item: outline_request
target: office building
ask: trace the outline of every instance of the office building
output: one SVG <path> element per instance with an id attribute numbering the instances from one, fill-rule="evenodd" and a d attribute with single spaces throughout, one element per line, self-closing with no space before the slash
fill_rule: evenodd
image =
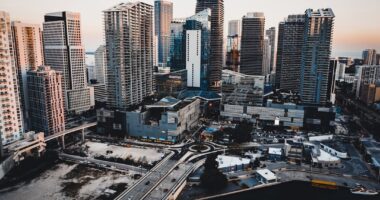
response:
<path id="1" fill-rule="evenodd" d="M 106 82 L 106 75 L 107 77 L 106 70 L 107 59 L 106 56 L 106 49 L 105 45 L 102 45 L 98 47 L 95 52 L 95 67 L 94 69 L 95 79 L 97 82 L 98 83 L 105 84 Z"/>
<path id="2" fill-rule="evenodd" d="M 42 33 L 39 25 L 22 23 L 18 21 L 14 21 L 16 22 L 12 22 L 12 28 L 14 44 L 15 56 L 15 63 L 17 71 L 19 92 L 20 93 L 21 107 L 23 115 L 23 126 L 25 130 L 30 130 L 29 123 L 30 118 L 28 115 L 29 106 L 28 102 L 27 81 L 27 71 L 37 69 L 38 66 L 42 65 L 44 61 L 43 52 L 42 37 Z"/>
<path id="3" fill-rule="evenodd" d="M 50 13 L 45 15 L 45 20 L 43 24 L 43 32 L 44 50 L 45 64 L 49 66 L 54 70 L 62 73 L 63 77 L 63 91 L 65 99 L 65 110 L 68 114 L 75 113 L 81 113 L 89 110 L 93 107 L 95 103 L 94 99 L 93 88 L 87 86 L 86 76 L 85 51 L 82 41 L 81 34 L 81 25 L 80 14 L 78 13 L 64 11 L 62 12 Z"/>
<path id="4" fill-rule="evenodd" d="M 380 65 L 380 54 L 376 54 L 376 65 Z"/>
<path id="5" fill-rule="evenodd" d="M 209 66 L 210 52 L 210 35 L 211 29 L 210 25 L 211 9 L 206 9 L 186 19 L 186 22 L 184 26 L 185 31 L 186 45 L 186 56 L 187 84 L 188 87 L 193 88 L 204 90 L 208 90 L 208 85 L 207 78 L 209 74 L 207 70 Z"/>
<path id="6" fill-rule="evenodd" d="M 362 54 L 362 58 L 364 62 L 363 64 L 366 65 L 376 65 L 377 59 L 376 61 L 377 57 L 376 59 L 377 56 L 376 51 L 375 49 L 367 49 L 365 50 L 364 50 Z"/>
<path id="7" fill-rule="evenodd" d="M 184 50 L 185 46 L 184 28 L 185 20 L 183 19 L 176 19 L 171 22 L 170 31 L 171 29 L 170 42 L 170 58 L 169 65 L 171 69 L 172 73 L 174 71 L 182 70 L 186 68 L 186 64 L 184 56 L 185 56 Z"/>
<path id="8" fill-rule="evenodd" d="M 156 85 L 156 94 L 160 97 L 172 96 L 173 97 L 178 97 L 181 91 L 185 90 L 187 87 L 187 72 L 184 68 L 183 70 L 173 71 L 174 72 L 155 73 Z"/>
<path id="9" fill-rule="evenodd" d="M 220 92 L 220 84 L 222 72 L 223 61 L 224 55 L 223 55 L 224 19 L 224 0 L 197 0 L 196 9 L 196 14 L 208 8 L 211 9 L 211 32 L 210 55 L 208 71 L 208 79 L 209 89 Z"/>
<path id="10" fill-rule="evenodd" d="M 90 52 L 86 52 L 85 55 L 85 62 L 87 74 L 87 81 L 90 85 L 91 82 L 96 82 L 95 67 L 95 57 L 94 53 Z"/>
<path id="11" fill-rule="evenodd" d="M 263 53 L 263 73 L 264 75 L 268 75 L 271 74 L 271 61 L 272 55 L 271 53 L 272 49 L 270 44 L 270 40 L 269 38 L 265 38 L 264 40 Z"/>
<path id="12" fill-rule="evenodd" d="M 123 110 L 128 108 L 129 106 L 139 104 L 146 97 L 150 95 L 154 92 L 153 77 L 153 6 L 142 2 L 131 2 L 127 3 L 121 3 L 109 9 L 104 11 L 104 16 L 107 62 L 107 90 L 108 96 L 107 103 L 107 107 Z"/>
<path id="13" fill-rule="evenodd" d="M 275 55 L 276 33 L 276 28 L 274 27 L 272 27 L 267 30 L 266 31 L 266 37 L 268 37 L 270 48 L 271 46 L 270 53 L 271 51 L 270 62 L 270 72 L 274 71 L 275 69 L 276 64 L 275 61 L 276 56 Z"/>
<path id="14" fill-rule="evenodd" d="M 359 98 L 361 97 L 364 92 L 363 93 L 363 89 L 368 88 L 369 85 L 376 84 L 380 82 L 380 65 L 363 65 L 365 66 L 361 66 L 357 67 L 357 75 L 356 92 L 356 97 Z"/>
<path id="15" fill-rule="evenodd" d="M 328 84 L 328 88 L 327 99 L 330 99 L 331 103 L 335 103 L 336 96 L 335 92 L 336 88 L 337 71 L 339 71 L 338 69 L 340 64 L 338 59 L 333 58 L 335 59 L 330 59 L 329 69 Z"/>
<path id="16" fill-rule="evenodd" d="M 289 15 L 285 21 L 279 24 L 279 29 L 277 50 L 276 73 L 276 88 L 279 89 L 288 91 L 299 92 L 300 79 L 301 63 L 303 43 L 305 22 L 305 15 Z"/>
<path id="17" fill-rule="evenodd" d="M 264 33 L 265 23 L 265 18 L 263 13 L 259 13 L 249 13 L 243 17 L 242 24 L 241 52 L 241 56 L 240 73 L 251 75 L 266 75 L 263 66 Z"/>
<path id="18" fill-rule="evenodd" d="M 31 124 L 31 130 L 39 132 L 44 132 L 46 136 L 51 135 L 65 131 L 64 99 L 62 90 L 63 84 L 62 78 L 63 79 L 62 73 L 54 71 L 48 66 L 41 66 L 33 70 L 27 71 L 28 99 L 30 107 L 29 113 Z"/>
<path id="19" fill-rule="evenodd" d="M 304 42 L 302 50 L 301 68 L 300 89 L 300 94 L 302 101 L 306 104 L 323 105 L 329 102 L 328 95 L 328 83 L 329 67 L 334 21 L 335 16 L 332 9 L 320 9 L 316 10 L 310 9 L 306 10 L 305 15 L 305 19 Z"/>
<path id="20" fill-rule="evenodd" d="M 161 65 L 166 66 L 169 58 L 170 40 L 170 28 L 171 22 L 173 18 L 173 3 L 169 1 L 165 0 L 156 0 L 154 3 L 154 15 L 155 33 L 156 37 L 157 35 L 158 53 L 158 61 L 159 65 Z"/>
<path id="21" fill-rule="evenodd" d="M 227 46 L 226 53 L 226 68 L 233 71 L 238 72 L 240 71 L 240 55 L 241 35 L 241 21 L 239 20 L 230 20 L 229 23 L 227 41 L 226 48 Z"/>
<path id="22" fill-rule="evenodd" d="M 1 138 L 0 151 L 0 156 L 2 156 L 2 145 L 8 144 L 15 141 L 19 140 L 23 132 L 22 121 L 22 115 L 20 105 L 19 92 L 18 94 L 17 72 L 15 64 L 14 50 L 11 27 L 10 17 L 8 13 L 0 10 L 0 55 L 1 59 L 0 64 L 0 100 L 1 104 L 0 109 L 0 134 Z"/>

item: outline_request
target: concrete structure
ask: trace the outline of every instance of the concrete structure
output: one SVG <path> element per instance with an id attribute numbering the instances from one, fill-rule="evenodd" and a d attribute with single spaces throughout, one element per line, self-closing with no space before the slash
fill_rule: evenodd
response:
<path id="1" fill-rule="evenodd" d="M 158 64 L 161 65 L 166 66 L 169 59 L 170 39 L 171 32 L 170 31 L 170 26 L 171 22 L 173 19 L 173 3 L 169 1 L 165 0 L 155 0 L 154 5 L 154 15 L 155 33 L 156 37 L 157 35 L 158 43 Z"/>
<path id="2" fill-rule="evenodd" d="M 104 18 L 106 43 L 107 63 L 107 90 L 108 94 L 107 107 L 124 110 L 132 105 L 139 104 L 146 97 L 152 94 L 154 89 L 153 80 L 153 6 L 142 2 L 131 2 L 129 3 L 122 3 L 104 11 Z"/>
<path id="3" fill-rule="evenodd" d="M 380 65 L 366 65 L 364 66 L 358 66 L 357 69 L 356 76 L 357 80 L 355 86 L 356 93 L 356 97 L 361 99 L 364 102 L 369 104 L 374 102 L 373 93 L 377 93 L 375 92 L 372 91 L 376 90 L 376 86 L 380 81 Z"/>
<path id="4" fill-rule="evenodd" d="M 35 70 L 38 66 L 43 65 L 44 61 L 43 52 L 42 37 L 42 33 L 39 25 L 35 24 L 30 24 L 22 23 L 18 21 L 14 21 L 12 24 L 12 29 L 14 45 L 15 57 L 15 62 L 17 70 L 19 91 L 20 93 L 21 107 L 23 114 L 23 126 L 24 130 L 30 130 L 30 118 L 28 115 L 29 111 L 27 84 L 26 75 L 28 70 Z"/>
<path id="5" fill-rule="evenodd" d="M 329 102 L 328 95 L 328 87 L 329 65 L 331 49 L 334 21 L 335 16 L 332 9 L 320 9 L 316 10 L 308 9 L 305 13 L 305 20 L 304 41 L 302 53 L 301 66 L 300 88 L 299 92 L 303 103 L 308 104 L 324 105 Z"/>
<path id="6" fill-rule="evenodd" d="M 93 84 L 90 84 L 89 86 L 94 88 L 94 97 L 96 102 L 99 103 L 106 103 L 107 101 L 107 95 L 106 84 L 102 83 L 97 83 Z"/>
<path id="7" fill-rule="evenodd" d="M 286 20 L 279 24 L 278 42 L 277 49 L 276 75 L 275 87 L 278 89 L 291 91 L 295 92 L 299 92 L 301 66 L 302 50 L 305 25 L 305 15 L 289 15 Z"/>
<path id="8" fill-rule="evenodd" d="M 89 85 L 92 82 L 96 81 L 95 68 L 95 57 L 94 53 L 90 52 L 86 52 L 85 55 L 85 62 L 87 74 L 86 73 L 87 77 L 86 81 L 88 82 Z"/>
<path id="9" fill-rule="evenodd" d="M 341 166 L 341 161 L 339 158 L 328 153 L 325 150 L 321 149 L 314 149 L 312 155 L 312 163 L 315 167 L 326 168 L 340 168 Z"/>
<path id="10" fill-rule="evenodd" d="M 143 102 L 141 105 L 127 111 L 111 111 L 102 109 L 97 111 L 98 123 L 99 123 L 98 132 L 105 134 L 109 134 L 113 133 L 121 135 L 125 135 L 143 140 L 144 141 L 173 144 L 182 139 L 182 134 L 184 131 L 188 131 L 197 125 L 200 114 L 200 101 L 199 99 L 188 101 L 183 101 L 170 97 L 166 97 L 157 102 L 153 100 L 149 100 L 149 102 Z"/>
<path id="11" fill-rule="evenodd" d="M 271 51 L 272 47 L 271 47 L 269 38 L 265 38 L 264 40 L 263 53 L 263 71 L 265 76 L 267 76 L 271 74 L 271 57 L 272 59 Z M 268 80 L 267 82 L 269 82 Z"/>
<path id="12" fill-rule="evenodd" d="M 276 41 L 276 28 L 274 27 L 272 27 L 267 30 L 266 30 L 265 34 L 268 38 L 270 47 L 271 47 L 270 54 L 270 72 L 273 72 L 275 70 L 276 62 L 276 47 L 275 49 Z"/>
<path id="13" fill-rule="evenodd" d="M 51 66 L 53 70 L 61 72 L 63 76 L 63 91 L 65 99 L 65 109 L 67 113 L 80 113 L 91 109 L 95 103 L 94 99 L 93 88 L 87 86 L 85 62 L 85 50 L 82 43 L 80 14 L 78 13 L 64 11 L 62 12 L 50 13 L 45 15 L 45 19 L 43 25 L 43 38 L 44 44 L 45 64 Z"/>
<path id="14" fill-rule="evenodd" d="M 277 178 L 275 174 L 269 170 L 267 169 L 261 169 L 256 171 L 256 176 L 257 180 L 263 184 L 266 184 L 273 183 L 277 182 Z"/>
<path id="15" fill-rule="evenodd" d="M 335 145 L 333 141 L 329 142 L 326 142 L 320 143 L 320 148 L 324 150 L 326 152 L 332 155 L 333 156 L 343 159 L 347 159 L 349 158 L 347 152 L 346 152 L 341 149 L 336 145 Z"/>
<path id="16" fill-rule="evenodd" d="M 274 161 L 279 161 L 283 159 L 283 152 L 282 148 L 274 148 L 270 147 L 268 150 L 268 159 Z"/>
<path id="17" fill-rule="evenodd" d="M 223 61 L 224 55 L 223 55 L 224 21 L 224 0 L 197 0 L 196 9 L 196 14 L 208 8 L 211 9 L 211 33 L 210 40 L 211 38 L 210 47 L 210 58 L 208 72 L 209 70 L 208 79 L 209 89 L 215 91 L 220 92 L 220 83 L 222 72 Z"/>
<path id="18" fill-rule="evenodd" d="M 181 70 L 177 71 L 164 73 L 155 73 L 156 88 L 156 92 L 160 97 L 169 96 L 177 97 L 180 93 L 182 91 L 186 89 L 187 87 L 187 71 L 185 70 Z"/>
<path id="19" fill-rule="evenodd" d="M 249 13 L 243 17 L 242 22 L 242 27 L 241 50 L 241 58 L 240 73 L 251 75 L 267 75 L 265 71 L 263 66 L 264 46 L 264 38 L 265 18 L 263 13 Z"/>
<path id="20" fill-rule="evenodd" d="M 30 119 L 31 123 L 31 129 L 40 132 L 44 132 L 46 136 L 55 134 L 61 132 L 65 130 L 64 100 L 62 89 L 63 87 L 62 74 L 53 70 L 48 66 L 41 66 L 37 69 L 33 70 L 27 72 L 28 98 L 30 107 L 29 112 Z"/>
<path id="21" fill-rule="evenodd" d="M 223 104 L 234 105 L 241 105 L 262 106 L 263 104 L 264 87 L 265 77 L 263 76 L 255 76 L 247 75 L 240 73 L 228 70 L 223 70 L 222 81 L 222 92 Z"/>
<path id="22" fill-rule="evenodd" d="M 363 64 L 366 65 L 376 65 L 377 60 L 377 56 L 376 51 L 375 49 L 368 49 L 364 50 L 362 54 Z"/>
<path id="23" fill-rule="evenodd" d="M 19 95 L 18 91 L 17 72 L 15 64 L 14 50 L 11 27 L 10 17 L 8 13 L 0 11 L 0 71 L 0 100 L 1 104 L 0 109 L 0 134 L 1 138 L 0 147 L 0 156 L 2 156 L 2 145 L 4 145 L 16 141 L 20 139 L 23 132 L 22 121 L 22 115 L 20 105 Z"/>
<path id="24" fill-rule="evenodd" d="M 106 84 L 106 79 L 107 75 L 106 71 L 107 61 L 106 53 L 106 49 L 105 45 L 102 45 L 98 47 L 95 52 L 95 64 L 94 73 L 96 82 L 102 84 Z"/>

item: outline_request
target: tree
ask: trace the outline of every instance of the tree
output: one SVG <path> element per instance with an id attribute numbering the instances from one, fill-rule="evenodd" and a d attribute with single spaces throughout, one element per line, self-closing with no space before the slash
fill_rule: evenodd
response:
<path id="1" fill-rule="evenodd" d="M 261 164 L 259 159 L 257 157 L 254 161 L 253 166 L 255 168 L 259 167 L 260 165 Z"/>
<path id="2" fill-rule="evenodd" d="M 251 133 L 253 129 L 252 124 L 249 123 L 245 121 L 243 121 L 243 122 L 239 124 L 233 132 L 232 137 L 237 143 L 242 143 L 251 141 L 252 138 Z"/>
<path id="3" fill-rule="evenodd" d="M 201 176 L 201 185 L 202 187 L 211 191 L 216 191 L 222 189 L 227 186 L 228 181 L 226 176 L 221 172 L 220 172 L 218 168 L 217 155 L 215 154 L 210 154 L 212 155 L 208 155 L 204 165 L 204 172 Z"/>

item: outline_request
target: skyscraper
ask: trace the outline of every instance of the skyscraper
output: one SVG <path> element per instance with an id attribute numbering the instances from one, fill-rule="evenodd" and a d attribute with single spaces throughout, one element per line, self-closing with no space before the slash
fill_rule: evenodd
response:
<path id="1" fill-rule="evenodd" d="M 172 72 L 185 69 L 186 65 L 184 55 L 185 48 L 184 33 L 184 28 L 185 20 L 181 19 L 176 19 L 171 22 L 170 31 L 171 29 L 170 44 L 170 60 L 169 65 L 171 69 Z"/>
<path id="2" fill-rule="evenodd" d="M 27 72 L 27 85 L 29 97 L 28 99 L 30 106 L 29 112 L 31 124 L 31 130 L 39 132 L 44 132 L 46 136 L 61 132 L 65 130 L 64 100 L 62 89 L 63 85 L 62 74 L 53 70 L 48 66 L 41 66 L 36 69 L 31 70 Z"/>
<path id="3" fill-rule="evenodd" d="M 102 45 L 98 47 L 95 52 L 95 67 L 94 71 L 95 77 L 98 83 L 105 84 L 106 76 L 106 50 L 105 45 Z"/>
<path id="4" fill-rule="evenodd" d="M 236 72 L 239 72 L 240 64 L 240 55 L 241 35 L 241 21 L 239 20 L 230 20 L 229 23 L 227 40 L 226 51 L 226 68 Z"/>
<path id="5" fill-rule="evenodd" d="M 50 66 L 54 70 L 62 73 L 64 85 L 63 86 L 63 90 L 65 98 L 65 109 L 68 114 L 73 113 L 80 113 L 90 109 L 95 105 L 93 88 L 87 86 L 85 60 L 85 50 L 82 44 L 81 31 L 81 25 L 80 14 L 78 13 L 64 11 L 62 12 L 50 13 L 45 15 L 45 21 L 43 24 L 43 38 L 44 44 L 45 64 Z"/>
<path id="6" fill-rule="evenodd" d="M 272 59 L 271 53 L 271 49 L 270 40 L 269 38 L 265 38 L 264 40 L 263 53 L 263 74 L 266 75 L 270 74 L 271 70 L 271 57 Z"/>
<path id="7" fill-rule="evenodd" d="M 249 13 L 243 17 L 242 24 L 242 28 L 241 51 L 241 58 L 240 73 L 251 75 L 266 75 L 263 66 L 264 34 L 265 22 L 265 18 L 263 13 L 259 13 Z"/>
<path id="8" fill-rule="evenodd" d="M 198 88 L 204 90 L 208 90 L 208 85 L 207 78 L 208 74 L 207 70 L 209 65 L 210 51 L 210 37 L 211 29 L 210 24 L 211 9 L 206 9 L 186 19 L 186 22 L 184 26 L 185 31 L 186 49 L 186 56 L 187 82 L 188 82 L 187 86 L 193 88 Z"/>
<path id="9" fill-rule="evenodd" d="M 276 88 L 278 89 L 287 90 L 295 92 L 299 92 L 302 51 L 304 40 L 305 18 L 304 13 L 299 15 L 289 15 L 285 21 L 279 24 L 279 32 L 278 36 L 276 74 Z"/>
<path id="10" fill-rule="evenodd" d="M 276 63 L 275 62 L 275 52 L 276 32 L 276 28 L 274 27 L 272 27 L 267 30 L 266 31 L 266 36 L 267 36 L 269 40 L 269 45 L 271 46 L 270 53 L 271 51 L 270 64 L 270 72 L 274 71 Z"/>
<path id="11" fill-rule="evenodd" d="M 163 0 L 156 0 L 154 6 L 154 10 L 155 30 L 155 34 L 158 38 L 158 63 L 162 65 L 166 66 L 169 58 L 170 38 L 170 25 L 173 18 L 173 3 L 169 1 Z"/>
<path id="12" fill-rule="evenodd" d="M 20 139 L 21 135 L 23 131 L 21 119 L 22 119 L 18 93 L 16 69 L 14 60 L 14 49 L 12 39 L 12 33 L 11 28 L 10 17 L 8 13 L 0 11 L 0 59 L 0 100 L 1 104 L 0 109 L 0 134 L 1 138 L 0 151 L 0 156 L 2 156 L 2 145 L 10 143 Z"/>
<path id="13" fill-rule="evenodd" d="M 377 60 L 376 59 L 377 53 L 376 55 L 376 50 L 374 49 L 367 49 L 363 51 L 362 56 L 363 61 L 364 59 L 364 64 L 367 65 L 376 65 Z"/>
<path id="14" fill-rule="evenodd" d="M 15 57 L 19 87 L 19 90 L 21 102 L 21 107 L 23 114 L 23 126 L 25 130 L 30 130 L 29 123 L 30 118 L 28 115 L 29 106 L 28 102 L 27 81 L 27 71 L 36 69 L 38 66 L 42 65 L 44 60 L 43 56 L 42 35 L 41 30 L 39 25 L 33 24 L 27 24 L 16 21 L 12 23 L 12 28 L 14 44 L 15 53 Z"/>
<path id="15" fill-rule="evenodd" d="M 335 16 L 332 9 L 319 9 L 317 10 L 309 9 L 305 11 L 305 19 L 304 42 L 302 50 L 300 88 L 300 95 L 303 103 L 308 104 L 319 104 L 324 105 L 329 101 L 327 93 L 329 92 L 328 84 L 329 68 L 331 49 L 334 20 Z"/>
<path id="16" fill-rule="evenodd" d="M 153 79 L 153 6 L 142 2 L 130 2 L 128 3 L 122 3 L 104 11 L 107 64 L 107 88 L 108 96 L 107 105 L 109 108 L 126 109 L 130 106 L 141 103 L 144 98 L 152 94 L 154 90 Z"/>
<path id="17" fill-rule="evenodd" d="M 208 77 L 209 89 L 216 91 L 220 91 L 221 78 L 222 74 L 223 58 L 224 57 L 223 52 L 223 41 L 224 33 L 223 35 L 224 27 L 224 0 L 197 0 L 196 9 L 196 14 L 208 8 L 211 9 L 211 44 L 210 57 L 208 71 Z"/>

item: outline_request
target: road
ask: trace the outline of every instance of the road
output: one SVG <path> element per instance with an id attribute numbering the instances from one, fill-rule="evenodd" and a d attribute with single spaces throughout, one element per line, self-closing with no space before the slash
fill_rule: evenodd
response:
<path id="1" fill-rule="evenodd" d="M 123 170 L 127 171 L 129 170 L 141 173 L 141 174 L 146 173 L 147 173 L 148 170 L 144 168 L 138 167 L 133 166 L 119 163 L 111 162 L 96 159 L 85 157 L 83 157 L 72 155 L 67 154 L 63 153 L 59 153 L 61 154 L 59 155 L 61 159 L 68 160 L 78 161 L 82 163 L 90 163 L 95 164 L 100 166 L 109 167 L 113 167 L 119 170 Z"/>
<path id="2" fill-rule="evenodd" d="M 143 199 L 144 196 L 155 187 L 155 185 L 162 181 L 162 180 L 171 170 L 176 165 L 177 161 L 172 159 L 174 155 L 174 153 L 172 153 L 166 157 L 144 176 L 132 187 L 128 189 L 121 194 L 115 199 L 118 200 L 138 200 Z"/>

